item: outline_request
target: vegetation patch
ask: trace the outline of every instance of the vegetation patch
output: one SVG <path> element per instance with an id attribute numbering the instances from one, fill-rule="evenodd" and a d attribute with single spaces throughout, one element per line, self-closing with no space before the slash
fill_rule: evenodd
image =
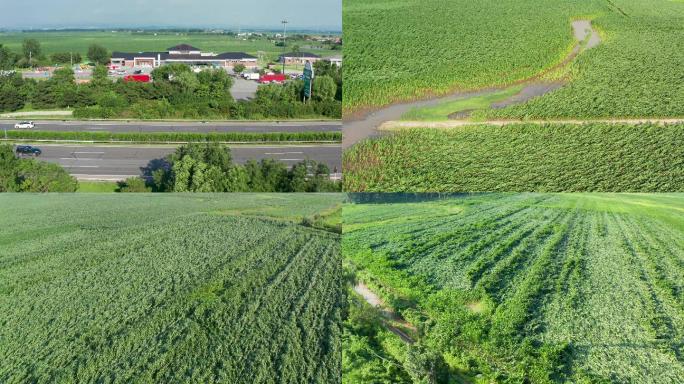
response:
<path id="1" fill-rule="evenodd" d="M 401 212 L 419 217 L 411 222 L 346 229 L 342 244 L 344 261 L 354 265 L 357 274 L 367 276 L 390 291 L 399 290 L 415 299 L 415 308 L 394 307 L 417 328 L 417 344 L 392 362 L 398 373 L 383 363 L 392 350 L 373 343 L 380 331 L 369 329 L 368 348 L 374 351 L 343 362 L 343 370 L 360 374 L 359 368 L 381 365 L 398 377 L 405 372 L 414 380 L 429 382 L 458 382 L 462 373 L 478 382 L 554 383 L 559 382 L 628 382 L 651 383 L 684 381 L 681 339 L 684 335 L 684 269 L 680 261 L 684 255 L 684 218 L 680 210 L 684 205 L 683 194 L 489 194 L 446 198 L 437 196 L 418 204 L 384 201 L 382 196 L 344 211 L 344 221 L 369 222 Z M 448 216 L 436 216 L 426 207 L 460 206 L 463 210 Z M 359 316 L 349 318 L 345 331 L 354 330 L 369 322 Z M 358 338 L 344 338 L 344 351 L 359 344 Z M 412 284 L 418 279 L 425 284 Z"/>
<path id="2" fill-rule="evenodd" d="M 309 132 L 210 132 L 206 133 L 192 132 L 152 132 L 148 133 L 130 132 L 77 132 L 55 131 L 7 130 L 7 138 L 17 140 L 53 140 L 57 141 L 61 140 L 82 141 L 111 142 L 144 143 L 169 143 L 212 142 L 235 143 L 264 142 L 340 142 L 342 138 L 342 132 L 319 132 L 315 131 Z"/>
<path id="3" fill-rule="evenodd" d="M 230 383 L 285 382 L 331 383 L 340 381 L 341 318 L 345 297 L 341 278 L 340 235 L 266 217 L 213 215 L 208 212 L 220 210 L 265 210 L 270 217 L 307 216 L 339 206 L 342 195 L 175 194 L 171 195 L 31 195 L 0 195 L 0 224 L 3 229 L 0 241 L 0 356 L 0 382 L 184 382 L 223 382 Z"/>
<path id="4" fill-rule="evenodd" d="M 569 191 L 660 192 L 684 191 L 684 134 L 684 124 L 641 124 L 637 125 L 602 123 L 576 124 L 540 124 L 522 123 L 503 126 L 478 125 L 449 129 L 408 129 L 375 139 L 370 139 L 357 144 L 344 153 L 343 159 L 345 191 L 417 192 L 450 191 L 525 191 L 554 192 Z"/>

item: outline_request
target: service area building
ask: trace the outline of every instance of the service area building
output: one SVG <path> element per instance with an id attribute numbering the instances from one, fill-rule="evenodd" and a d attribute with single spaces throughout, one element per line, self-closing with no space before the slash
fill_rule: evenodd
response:
<path id="1" fill-rule="evenodd" d="M 112 52 L 111 63 L 111 67 L 151 67 L 153 68 L 172 63 L 183 63 L 189 65 L 202 65 L 226 68 L 232 69 L 236 64 L 241 64 L 250 69 L 256 68 L 258 64 L 256 57 L 242 52 L 228 52 L 219 54 L 203 52 L 199 49 L 187 44 L 182 44 L 170 48 L 165 52 L 140 52 L 136 53 Z"/>

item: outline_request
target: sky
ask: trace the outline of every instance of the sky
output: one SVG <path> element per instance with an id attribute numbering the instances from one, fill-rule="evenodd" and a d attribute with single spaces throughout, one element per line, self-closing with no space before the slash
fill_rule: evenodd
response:
<path id="1" fill-rule="evenodd" d="M 342 0 L 259 0 L 255 1 L 217 0 L 22 0 L 0 0 L 0 29 L 82 28 L 95 27 L 143 27 L 148 26 L 199 27 L 216 27 L 232 29 L 266 28 L 277 29 L 282 27 L 281 20 L 289 20 L 288 29 L 297 30 L 304 29 L 341 31 L 341 16 Z"/>

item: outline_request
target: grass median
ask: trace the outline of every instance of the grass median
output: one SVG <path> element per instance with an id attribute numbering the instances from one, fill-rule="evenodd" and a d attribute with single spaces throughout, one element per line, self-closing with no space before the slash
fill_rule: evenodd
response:
<path id="1" fill-rule="evenodd" d="M 6 132 L 6 139 L 19 140 L 70 141 L 80 141 L 114 143 L 120 142 L 131 143 L 178 143 L 201 142 L 242 143 L 302 142 L 341 142 L 342 132 L 268 132 L 264 133 L 254 132 L 209 132 L 205 133 L 193 132 L 157 132 L 149 133 L 127 132 L 71 132 L 49 131 L 26 131 L 10 130 Z"/>

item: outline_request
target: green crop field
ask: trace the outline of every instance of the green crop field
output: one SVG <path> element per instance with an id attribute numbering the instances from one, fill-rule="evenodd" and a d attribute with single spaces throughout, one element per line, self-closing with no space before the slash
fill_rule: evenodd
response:
<path id="1" fill-rule="evenodd" d="M 60 52 L 79 52 L 86 59 L 88 47 L 92 44 L 99 44 L 105 47 L 110 51 L 137 52 L 144 51 L 164 51 L 168 48 L 183 43 L 190 44 L 204 51 L 217 53 L 233 51 L 239 51 L 256 55 L 260 51 L 264 52 L 269 60 L 276 60 L 280 54 L 291 50 L 293 45 L 299 45 L 303 51 L 314 53 L 326 57 L 336 55 L 340 52 L 327 49 L 320 49 L 316 47 L 308 48 L 313 42 L 301 41 L 288 41 L 289 47 L 285 48 L 276 46 L 273 41 L 266 38 L 247 40 L 233 36 L 215 34 L 166 32 L 148 33 L 89 31 L 67 32 L 10 32 L 0 33 L 0 43 L 16 52 L 20 52 L 22 41 L 28 38 L 36 39 L 40 42 L 43 53 L 48 54 Z"/>
<path id="2" fill-rule="evenodd" d="M 286 382 L 333 383 L 340 380 L 340 360 L 341 309 L 344 301 L 338 234 L 303 224 L 303 218 L 324 214 L 335 217 L 343 199 L 342 195 L 233 194 L 141 195 L 89 194 L 67 195 L 7 194 L 0 196 L 0 380 L 4 383 L 181 383 L 275 383 Z"/>
<path id="3" fill-rule="evenodd" d="M 569 81 L 566 87 L 534 100 L 527 105 L 491 112 L 491 117 L 500 116 L 515 117 L 684 116 L 684 91 L 680 68 L 684 58 L 684 3 L 670 0 L 583 0 L 568 2 L 549 0 L 497 1 L 383 0 L 370 3 L 360 0 L 350 0 L 344 2 L 343 13 L 345 48 L 345 89 L 344 108 L 346 113 L 382 106 L 396 101 L 420 98 L 461 90 L 504 86 L 535 77 L 563 62 L 576 42 L 571 26 L 572 20 L 589 19 L 603 40 L 598 46 L 581 53 L 562 70 L 553 73 Z"/>
<path id="4" fill-rule="evenodd" d="M 634 125 L 599 123 L 583 124 L 541 124 L 526 123 L 502 126 L 480 125 L 448 129 L 417 128 L 397 132 L 380 138 L 363 141 L 344 153 L 343 160 L 345 190 L 353 192 L 373 191 L 392 192 L 456 191 L 511 192 L 573 192 L 591 191 L 618 192 L 661 192 L 684 191 L 684 124 L 657 125 L 653 124 Z"/>
<path id="5" fill-rule="evenodd" d="M 383 197 L 367 203 L 344 206 L 343 260 L 351 265 L 357 278 L 381 296 L 387 306 L 399 313 L 416 328 L 416 344 L 403 346 L 398 337 L 377 332 L 373 353 L 360 353 L 363 337 L 345 338 L 344 356 L 356 358 L 352 367 L 347 359 L 343 368 L 350 376 L 371 369 L 394 382 L 406 382 L 407 374 L 415 378 L 417 365 L 437 367 L 440 359 L 453 383 L 504 383 L 684 383 L 684 194 L 486 194 L 427 198 L 414 195 Z M 417 351 L 433 351 L 432 365 L 415 358 Z M 357 360 L 365 355 L 367 364 Z"/>

